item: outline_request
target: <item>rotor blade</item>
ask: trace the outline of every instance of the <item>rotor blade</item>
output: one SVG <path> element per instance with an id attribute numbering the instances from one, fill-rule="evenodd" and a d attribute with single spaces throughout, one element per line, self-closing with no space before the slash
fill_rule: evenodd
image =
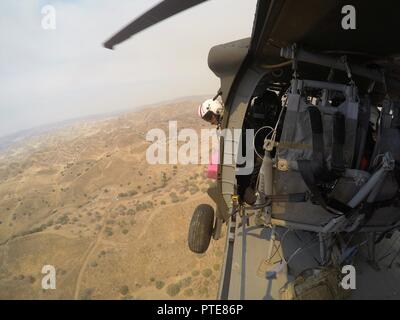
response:
<path id="1" fill-rule="evenodd" d="M 111 49 L 116 45 L 124 41 L 143 30 L 152 26 L 172 16 L 197 5 L 208 0 L 165 0 L 160 3 L 145 13 L 118 32 L 108 40 L 104 43 L 104 47 Z"/>

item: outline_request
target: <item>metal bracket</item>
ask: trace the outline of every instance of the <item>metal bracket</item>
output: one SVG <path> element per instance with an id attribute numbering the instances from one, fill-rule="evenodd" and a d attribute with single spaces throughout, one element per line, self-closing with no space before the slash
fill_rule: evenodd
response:
<path id="1" fill-rule="evenodd" d="M 352 73 L 349 65 L 347 59 L 347 55 L 346 57 L 345 55 L 341 57 L 340 60 L 343 64 L 345 68 L 347 76 L 349 79 L 351 84 L 353 85 L 354 83 L 352 76 Z"/>

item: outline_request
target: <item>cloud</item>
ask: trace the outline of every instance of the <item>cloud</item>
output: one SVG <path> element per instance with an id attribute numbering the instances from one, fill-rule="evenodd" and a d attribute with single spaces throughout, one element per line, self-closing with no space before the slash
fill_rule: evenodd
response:
<path id="1" fill-rule="evenodd" d="M 50 1 L 28 0 L 24 1 L 4 0 L 0 2 L 0 37 L 2 44 L 0 55 L 0 81 L 2 85 L 0 92 L 0 135 L 51 122 L 97 113 L 110 112 L 181 96 L 217 91 L 220 82 L 207 67 L 207 58 L 210 47 L 216 44 L 250 36 L 256 1 L 240 0 L 216 0 L 207 2 L 161 23 L 118 46 L 112 51 L 103 48 L 101 44 L 123 26 L 158 2 L 153 0 L 129 1 L 86 0 Z M 41 25 L 41 7 L 46 4 L 52 4 L 56 10 L 57 30 L 42 30 Z"/>

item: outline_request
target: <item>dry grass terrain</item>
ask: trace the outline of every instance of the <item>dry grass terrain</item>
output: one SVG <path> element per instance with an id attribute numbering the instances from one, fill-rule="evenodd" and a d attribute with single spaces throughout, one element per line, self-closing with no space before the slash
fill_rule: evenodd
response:
<path id="1" fill-rule="evenodd" d="M 26 140 L 0 155 L 0 299 L 212 299 L 216 298 L 224 241 L 212 242 L 206 254 L 196 255 L 189 251 L 186 243 L 188 227 L 193 209 L 200 203 L 212 203 L 205 192 L 209 182 L 203 175 L 205 165 L 150 165 L 146 162 L 145 153 L 149 144 L 144 135 L 151 128 L 166 128 L 169 120 L 178 120 L 178 126 L 199 129 L 207 126 L 198 119 L 196 107 L 199 101 L 188 100 L 150 108 L 97 121 L 83 121 L 67 127 Z M 47 264 L 55 266 L 57 273 L 57 288 L 53 290 L 43 290 L 41 268 Z"/>

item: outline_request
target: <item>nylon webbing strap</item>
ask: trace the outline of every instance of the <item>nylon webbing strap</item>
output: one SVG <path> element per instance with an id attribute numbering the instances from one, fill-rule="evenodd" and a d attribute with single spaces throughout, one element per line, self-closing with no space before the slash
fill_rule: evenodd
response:
<path id="1" fill-rule="evenodd" d="M 311 106 L 307 108 L 308 113 L 309 112 L 311 128 L 312 133 L 313 155 L 312 154 L 313 161 L 317 162 L 321 169 L 324 165 L 324 150 L 323 127 L 321 114 L 318 108 L 313 106 Z"/>
<path id="2" fill-rule="evenodd" d="M 332 159 L 331 164 L 333 172 L 334 173 L 339 176 L 344 172 L 345 168 L 344 160 L 344 156 L 343 152 L 345 143 L 345 118 L 343 114 L 337 111 L 333 116 L 333 134 L 332 155 Z"/>
<path id="3" fill-rule="evenodd" d="M 299 170 L 304 181 L 307 186 L 311 192 L 313 196 L 313 200 L 315 201 L 324 207 L 326 207 L 325 200 L 318 186 L 319 182 L 315 177 L 320 177 L 323 170 L 324 164 L 324 151 L 323 128 L 321 114 L 317 107 L 311 106 L 307 108 L 309 114 L 312 134 L 312 143 L 313 147 L 312 160 L 297 160 L 298 164 Z"/>
<path id="4" fill-rule="evenodd" d="M 310 118 L 310 122 L 312 133 L 313 151 L 312 160 L 297 160 L 299 170 L 302 177 L 313 196 L 313 200 L 319 204 L 328 211 L 332 213 L 333 209 L 341 213 L 347 213 L 352 209 L 345 204 L 331 198 L 326 197 L 321 191 L 320 184 L 324 182 L 332 181 L 337 178 L 337 174 L 328 170 L 324 161 L 324 150 L 323 127 L 321 114 L 318 108 L 314 106 L 311 106 L 307 108 Z M 336 128 L 334 128 L 334 144 L 336 144 L 338 149 L 344 143 L 344 134 L 339 132 L 339 130 L 344 128 L 344 119 L 339 114 L 336 121 Z M 340 165 L 340 159 L 343 153 L 338 152 L 335 156 Z"/>
<path id="5" fill-rule="evenodd" d="M 362 100 L 359 116 L 356 140 L 356 156 L 354 159 L 355 163 L 353 164 L 353 168 L 360 169 L 361 164 L 363 156 L 365 152 L 368 131 L 369 129 L 369 125 L 371 114 L 371 103 L 368 96 Z"/>
<path id="6" fill-rule="evenodd" d="M 325 208 L 327 206 L 324 198 L 322 195 L 321 191 L 315 178 L 314 172 L 316 171 L 315 164 L 313 167 L 313 162 L 309 160 L 298 160 L 298 167 L 303 180 L 310 191 L 313 197 L 313 199 L 312 200 L 316 202 Z"/>

